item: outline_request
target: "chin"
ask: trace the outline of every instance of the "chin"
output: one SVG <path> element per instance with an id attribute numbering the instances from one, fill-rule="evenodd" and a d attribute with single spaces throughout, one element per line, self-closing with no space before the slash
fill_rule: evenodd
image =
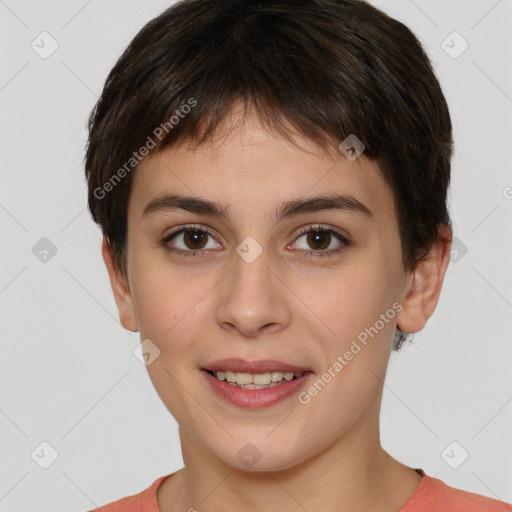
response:
<path id="1" fill-rule="evenodd" d="M 255 435 L 251 436 L 239 436 L 231 441 L 228 446 L 219 446 L 211 447 L 212 452 L 228 466 L 241 471 L 256 472 L 282 471 L 293 467 L 304 461 L 308 457 L 304 451 L 303 443 L 299 442 L 290 442 L 290 436 L 277 435 L 273 436 L 268 434 L 271 430 L 265 428 L 265 432 L 259 436 Z"/>

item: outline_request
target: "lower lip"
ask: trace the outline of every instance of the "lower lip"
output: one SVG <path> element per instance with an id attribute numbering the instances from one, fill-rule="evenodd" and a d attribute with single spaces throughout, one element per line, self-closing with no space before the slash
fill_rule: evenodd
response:
<path id="1" fill-rule="evenodd" d="M 261 389 L 246 389 L 232 386 L 225 381 L 221 381 L 217 377 L 213 376 L 205 370 L 201 370 L 215 393 L 220 397 L 229 402 L 237 406 L 252 409 L 258 409 L 271 406 L 285 399 L 302 388 L 313 373 L 309 371 L 304 373 L 301 377 L 288 381 L 283 380 L 281 384 L 267 388 Z"/>

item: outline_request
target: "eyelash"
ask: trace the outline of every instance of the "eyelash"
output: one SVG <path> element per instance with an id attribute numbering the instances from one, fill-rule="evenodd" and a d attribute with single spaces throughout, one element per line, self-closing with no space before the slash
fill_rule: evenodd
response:
<path id="1" fill-rule="evenodd" d="M 313 232 L 329 233 L 335 237 L 338 241 L 342 242 L 342 245 L 336 249 L 326 250 L 298 250 L 303 253 L 308 258 L 321 258 L 333 256 L 341 251 L 346 247 L 350 245 L 350 241 L 339 233 L 321 224 L 304 227 L 299 232 L 295 240 L 296 241 L 304 235 Z M 209 250 L 193 250 L 185 251 L 180 249 L 168 247 L 168 244 L 173 238 L 182 233 L 193 231 L 197 231 L 205 233 L 214 238 L 213 233 L 207 228 L 203 226 L 193 225 L 188 225 L 166 236 L 160 241 L 160 245 L 164 247 L 166 250 L 176 254 L 188 257 L 204 257 Z"/>

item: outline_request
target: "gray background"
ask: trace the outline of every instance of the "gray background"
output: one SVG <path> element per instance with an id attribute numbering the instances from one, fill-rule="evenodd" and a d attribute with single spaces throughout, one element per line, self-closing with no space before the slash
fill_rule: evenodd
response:
<path id="1" fill-rule="evenodd" d="M 1 64 L 0 68 L 1 148 L 0 222 L 2 238 L 0 273 L 0 308 L 2 325 L 0 383 L 0 512 L 84 511 L 145 489 L 158 477 L 183 467 L 176 424 L 154 391 L 145 368 L 133 354 L 139 334 L 125 331 L 120 323 L 100 251 L 101 234 L 88 215 L 82 163 L 86 137 L 85 122 L 112 65 L 137 31 L 172 2 L 111 0 L 34 1 L 0 0 Z M 512 0 L 447 1 L 397 0 L 372 2 L 407 25 L 420 37 L 434 63 L 453 115 L 456 145 L 449 203 L 457 240 L 438 308 L 425 329 L 397 356 L 391 358 L 382 407 L 382 442 L 385 449 L 408 466 L 417 467 L 455 487 L 512 502 L 512 387 L 510 378 L 512 297 L 511 245 L 512 191 L 510 156 L 512 125 Z M 52 40 L 41 32 L 47 31 L 58 44 L 57 51 L 43 59 L 39 53 L 51 50 Z M 459 56 L 465 42 L 452 32 L 457 31 L 470 47 Z M 48 251 L 46 236 L 58 252 Z M 461 465 L 465 451 L 470 455 Z"/>

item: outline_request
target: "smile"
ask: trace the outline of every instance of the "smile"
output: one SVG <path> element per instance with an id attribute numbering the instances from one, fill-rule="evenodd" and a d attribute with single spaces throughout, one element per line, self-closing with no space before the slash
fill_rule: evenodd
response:
<path id="1" fill-rule="evenodd" d="M 288 382 L 301 377 L 304 372 L 291 372 L 277 371 L 253 374 L 247 373 L 222 370 L 215 371 L 207 370 L 208 373 L 221 381 L 225 381 L 232 386 L 244 389 L 264 389 L 281 385 L 283 381 Z"/>
<path id="2" fill-rule="evenodd" d="M 215 399 L 219 399 L 224 403 L 241 408 L 251 409 L 255 410 L 274 406 L 297 394 L 306 387 L 314 373 L 307 369 L 275 362 L 242 363 L 238 359 L 235 363 L 224 361 L 213 364 L 213 368 L 202 368 L 201 373 L 207 381 Z"/>

